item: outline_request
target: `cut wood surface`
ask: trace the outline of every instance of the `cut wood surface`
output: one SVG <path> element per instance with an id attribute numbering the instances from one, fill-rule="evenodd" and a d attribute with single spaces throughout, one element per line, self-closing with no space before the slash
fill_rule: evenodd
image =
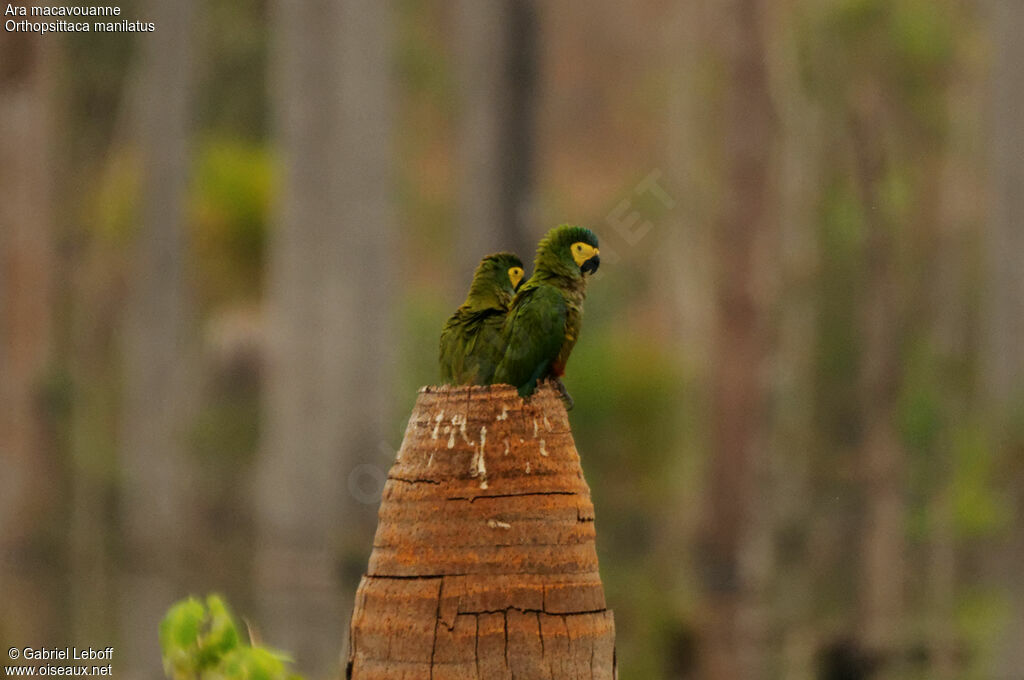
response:
<path id="1" fill-rule="evenodd" d="M 346 677 L 357 680 L 434 679 L 598 680 L 615 678 L 614 623 L 604 597 L 595 548 L 594 512 L 564 407 L 553 389 L 544 385 L 526 402 L 510 387 L 428 387 L 421 391 L 385 486 L 370 566 L 358 589 L 350 630 L 350 654 Z"/>

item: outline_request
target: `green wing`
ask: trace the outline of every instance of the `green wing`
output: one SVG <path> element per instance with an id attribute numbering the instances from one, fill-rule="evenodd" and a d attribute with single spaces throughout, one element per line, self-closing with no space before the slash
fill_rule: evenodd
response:
<path id="1" fill-rule="evenodd" d="M 502 331 L 507 314 L 504 310 L 490 310 L 485 314 L 481 314 L 474 324 L 475 330 L 467 350 L 465 369 L 467 379 L 462 384 L 486 385 L 491 383 L 494 372 L 504 353 L 505 343 Z"/>
<path id="2" fill-rule="evenodd" d="M 506 349 L 493 377 L 493 382 L 515 385 L 523 397 L 532 394 L 539 379 L 546 376 L 566 339 L 565 332 L 568 311 L 564 296 L 555 288 L 548 285 L 541 285 L 534 288 L 522 289 L 514 302 L 505 325 Z"/>
<path id="3" fill-rule="evenodd" d="M 464 346 L 463 327 L 458 309 L 448 320 L 445 324 L 440 337 L 439 360 L 442 384 L 457 384 L 455 378 L 456 374 L 461 372 L 462 354 L 459 350 L 460 345 Z"/>
<path id="4" fill-rule="evenodd" d="M 446 323 L 440 339 L 440 365 L 443 384 L 484 385 L 489 384 L 495 368 L 503 353 L 504 347 L 502 328 L 506 314 L 504 310 L 494 309 L 471 311 L 460 308 Z"/>

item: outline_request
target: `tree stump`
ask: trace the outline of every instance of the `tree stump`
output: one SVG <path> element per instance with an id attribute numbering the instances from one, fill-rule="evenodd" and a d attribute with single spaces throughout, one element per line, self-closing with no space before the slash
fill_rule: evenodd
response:
<path id="1" fill-rule="evenodd" d="M 384 489 L 372 555 L 357 592 L 351 624 L 347 677 L 356 680 L 478 679 L 483 680 L 611 680 L 616 677 L 613 616 L 606 606 L 595 547 L 594 511 L 564 407 L 553 388 L 545 384 L 526 402 L 510 386 L 422 388 Z"/>

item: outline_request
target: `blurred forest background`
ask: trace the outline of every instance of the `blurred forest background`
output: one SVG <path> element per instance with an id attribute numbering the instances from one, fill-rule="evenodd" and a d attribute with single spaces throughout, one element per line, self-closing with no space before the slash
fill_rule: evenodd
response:
<path id="1" fill-rule="evenodd" d="M 379 493 L 419 386 L 435 382 L 437 337 L 482 254 L 511 246 L 529 260 L 538 237 L 560 222 L 579 222 L 600 234 L 604 265 L 589 289 L 585 328 L 565 379 L 578 404 L 570 416 L 596 504 L 602 572 L 617 624 L 619 666 L 625 679 L 893 678 L 1008 680 L 1024 678 L 1024 2 L 1017 0 L 739 0 L 692 2 L 396 1 L 122 0 L 124 18 L 156 22 L 154 34 L 0 34 L 0 641 L 17 646 L 115 646 L 115 674 L 132 680 L 159 676 L 156 623 L 171 602 L 190 593 L 223 592 L 269 645 L 290 650 L 310 678 L 335 677 L 355 585 L 369 555 Z"/>

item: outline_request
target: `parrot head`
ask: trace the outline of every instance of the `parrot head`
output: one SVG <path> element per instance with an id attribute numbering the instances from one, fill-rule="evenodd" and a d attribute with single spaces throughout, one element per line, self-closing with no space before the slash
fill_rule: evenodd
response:
<path id="1" fill-rule="evenodd" d="M 600 254 L 597 236 L 587 228 L 565 224 L 551 230 L 541 241 L 538 247 L 536 270 L 544 269 L 552 273 L 571 279 L 582 279 L 586 275 L 596 272 L 600 264 Z"/>
<path id="2" fill-rule="evenodd" d="M 496 297 L 502 305 L 506 305 L 522 283 L 524 276 L 523 264 L 519 257 L 511 253 L 503 252 L 489 255 L 483 258 L 475 271 L 469 297 L 482 299 Z"/>

